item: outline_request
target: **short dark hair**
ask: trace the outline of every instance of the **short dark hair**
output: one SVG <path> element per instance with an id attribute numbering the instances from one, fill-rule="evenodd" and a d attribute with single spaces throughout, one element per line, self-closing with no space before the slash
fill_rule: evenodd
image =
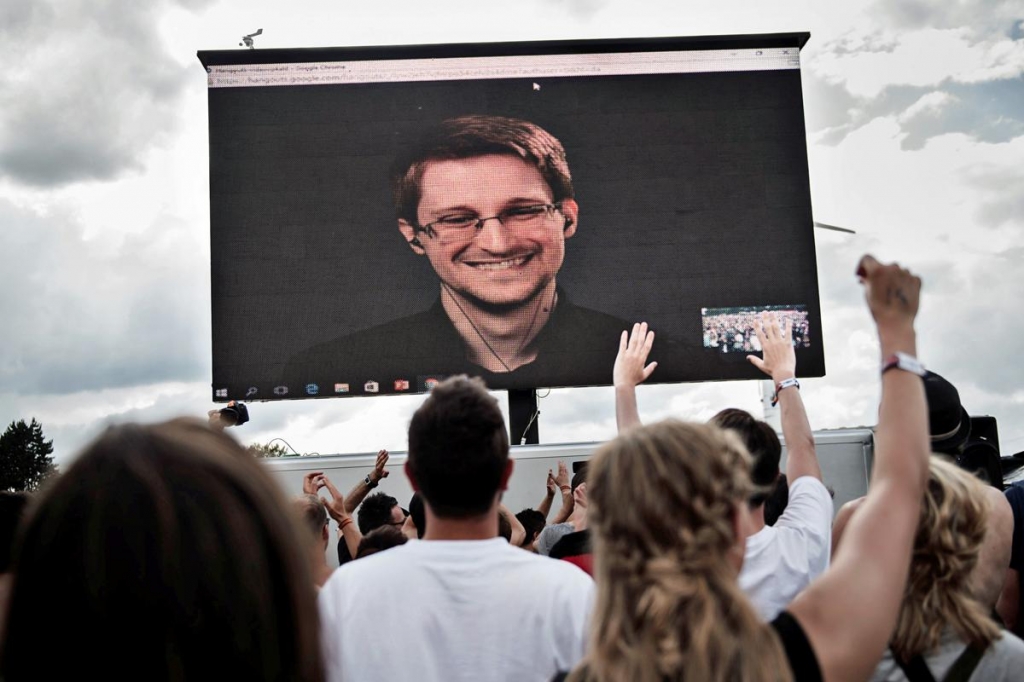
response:
<path id="1" fill-rule="evenodd" d="M 82 453 L 62 476 L 32 505 L 16 552 L 0 674 L 6 680 L 66 678 L 92 668 L 110 679 L 135 678 L 141 669 L 151 679 L 238 678 L 250 680 L 319 679 L 323 677 L 314 594 L 300 527 L 279 488 L 248 451 L 229 436 L 198 421 L 182 419 L 155 425 L 126 425 L 109 428 Z M 59 619 L 39 604 L 59 604 Z M 62 655 L 52 656 L 53 641 L 61 641 Z"/>
<path id="2" fill-rule="evenodd" d="M 385 525 L 377 528 L 363 536 L 358 546 L 355 559 L 359 559 L 406 543 L 408 539 L 402 531 L 392 526 Z"/>
<path id="3" fill-rule="evenodd" d="M 468 115 L 445 120 L 422 133 L 419 139 L 394 161 L 391 173 L 391 185 L 397 217 L 413 224 L 418 224 L 417 211 L 421 196 L 421 180 L 428 162 L 470 158 L 493 154 L 513 155 L 536 166 L 550 188 L 555 202 L 573 198 L 574 191 L 564 148 L 559 140 L 538 125 L 521 119 L 486 115 Z"/>
<path id="4" fill-rule="evenodd" d="M 324 504 L 316 495 L 310 494 L 305 494 L 295 498 L 294 503 L 300 514 L 303 524 L 318 538 L 320 537 L 323 529 L 328 523 L 327 513 Z"/>
<path id="5" fill-rule="evenodd" d="M 571 492 L 575 492 L 576 490 L 581 484 L 586 483 L 587 475 L 587 467 L 585 462 L 574 474 L 571 480 L 570 487 Z"/>
<path id="6" fill-rule="evenodd" d="M 423 538 L 426 528 L 426 520 L 422 496 L 417 492 L 410 498 L 408 511 L 413 523 L 416 528 L 418 538 Z"/>
<path id="7" fill-rule="evenodd" d="M 715 415 L 709 422 L 721 428 L 731 430 L 739 436 L 746 447 L 752 459 L 751 478 L 758 491 L 751 496 L 749 503 L 752 508 L 764 503 L 775 485 L 780 472 L 779 467 L 781 456 L 781 444 L 774 429 L 768 423 L 756 419 L 748 412 L 735 408 L 727 408 Z"/>
<path id="8" fill-rule="evenodd" d="M 511 543 L 512 535 L 512 527 L 509 521 L 504 514 L 498 514 L 498 537 L 504 538 L 507 542 Z"/>
<path id="9" fill-rule="evenodd" d="M 359 508 L 357 515 L 357 522 L 361 533 L 365 535 L 376 529 L 391 524 L 392 509 L 399 504 L 395 498 L 383 492 L 377 492 L 366 497 Z"/>
<path id="10" fill-rule="evenodd" d="M 478 378 L 470 379 L 463 375 L 449 378 L 437 385 L 413 416 L 409 426 L 407 467 L 425 502 L 436 516 L 447 518 L 464 518 L 482 515 L 490 509 L 499 491 L 508 462 L 509 442 L 503 418 L 496 399 L 489 395 L 482 381 Z"/>
<path id="11" fill-rule="evenodd" d="M 764 503 L 764 517 L 766 525 L 773 526 L 783 513 L 788 505 L 789 497 L 789 490 L 787 477 L 785 473 L 780 473 L 772 492 L 767 497 Z"/>
<path id="12" fill-rule="evenodd" d="M 528 545 L 535 541 L 537 537 L 546 525 L 546 517 L 540 512 L 531 508 L 527 508 L 516 514 L 516 518 L 523 526 L 526 532 L 525 538 L 523 542 L 523 546 Z"/>

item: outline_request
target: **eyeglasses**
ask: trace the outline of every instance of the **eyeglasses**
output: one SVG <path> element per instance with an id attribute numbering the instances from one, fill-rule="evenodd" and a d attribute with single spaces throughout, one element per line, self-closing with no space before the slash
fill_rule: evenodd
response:
<path id="1" fill-rule="evenodd" d="M 426 233 L 430 238 L 437 237 L 443 239 L 456 239 L 467 238 L 481 229 L 488 220 L 496 220 L 504 227 L 530 227 L 538 225 L 552 217 L 556 211 L 561 211 L 562 203 L 536 204 L 510 207 L 491 217 L 481 218 L 472 213 L 465 212 L 445 215 L 430 223 L 417 227 L 419 231 Z"/>

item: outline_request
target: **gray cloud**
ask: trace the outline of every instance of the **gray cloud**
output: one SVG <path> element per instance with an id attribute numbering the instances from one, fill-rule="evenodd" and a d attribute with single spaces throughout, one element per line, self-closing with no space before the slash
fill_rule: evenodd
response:
<path id="1" fill-rule="evenodd" d="M 842 84 L 830 83 L 809 70 L 804 82 L 808 131 L 827 131 L 818 142 L 830 146 L 838 145 L 850 134 L 878 117 L 899 117 L 924 96 L 934 94 L 943 96 L 944 101 L 940 106 L 925 108 L 910 116 L 901 118 L 898 123 L 906 136 L 900 144 L 907 151 L 921 149 L 931 137 L 952 133 L 962 133 L 976 140 L 991 143 L 1006 142 L 1024 133 L 1024 76 L 973 83 L 945 81 L 937 86 L 889 85 L 872 99 L 853 96 Z"/>
<path id="2" fill-rule="evenodd" d="M 1014 31 L 1019 31 L 1018 23 L 1024 16 L 1024 5 L 1018 0 L 959 0 L 955 2 L 932 2 L 928 0 L 880 0 L 874 7 L 874 11 L 883 22 L 896 28 L 912 29 L 925 28 L 951 29 L 968 27 L 976 36 L 994 31 L 1014 37 Z"/>
<path id="3" fill-rule="evenodd" d="M 44 0 L 9 0 L 0 11 L 0 62 L 19 66 L 0 72 L 0 174 L 26 185 L 46 187 L 91 180 L 109 180 L 129 171 L 140 169 L 146 150 L 164 139 L 176 126 L 175 104 L 188 78 L 195 76 L 192 67 L 180 65 L 167 50 L 157 29 L 159 13 L 167 2 L 120 3 Z M 187 6 L 198 6 L 198 2 L 183 2 Z"/>
<path id="4" fill-rule="evenodd" d="M 967 84 L 945 83 L 938 91 L 949 96 L 948 103 L 936 110 L 923 111 L 902 122 L 901 126 L 907 136 L 902 143 L 902 149 L 912 150 L 921 149 L 929 138 L 948 133 L 963 133 L 983 142 L 994 143 L 1005 142 L 1024 133 L 1024 76 L 1015 78 Z"/>
<path id="5" fill-rule="evenodd" d="M 802 73 L 802 80 L 805 104 L 806 125 L 809 131 L 814 132 L 830 128 L 839 128 L 852 123 L 855 110 L 864 105 L 863 99 L 853 96 L 842 82 L 831 82 L 821 76 L 811 68 L 805 68 Z"/>
<path id="6" fill-rule="evenodd" d="M 1015 361 L 1013 353 L 1024 336 L 1024 320 L 1017 314 L 1019 297 L 1024 278 L 1020 273 L 1020 264 L 1024 258 L 1024 247 L 1017 247 L 987 256 L 983 266 L 961 275 L 948 263 L 934 263 L 925 266 L 922 276 L 928 284 L 929 305 L 934 306 L 928 318 L 930 326 L 923 331 L 921 344 L 926 351 L 921 356 L 929 358 L 929 366 L 956 384 L 972 384 L 1002 400 L 1004 409 L 1011 408 L 1010 395 L 1024 385 L 1024 364 Z M 948 283 L 942 295 L 933 290 L 943 282 Z"/>
<path id="7" fill-rule="evenodd" d="M 198 380 L 209 376 L 209 278 L 205 258 L 195 256 L 207 250 L 202 233 L 165 217 L 146 229 L 146 236 L 133 235 L 114 247 L 109 239 L 85 240 L 73 218 L 59 212 L 43 217 L 0 200 L 0 222 L 6 229 L 0 235 L 0 288 L 8 294 L 0 298 L 0 314 L 5 330 L 0 342 L 0 387 L 15 394 L 61 394 L 84 390 L 143 385 L 155 382 Z"/>

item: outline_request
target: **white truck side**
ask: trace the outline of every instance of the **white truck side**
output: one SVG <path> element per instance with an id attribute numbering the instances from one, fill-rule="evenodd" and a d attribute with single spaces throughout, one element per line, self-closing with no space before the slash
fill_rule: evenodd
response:
<path id="1" fill-rule="evenodd" d="M 836 510 L 845 502 L 866 494 L 873 453 L 873 432 L 867 428 L 847 428 L 814 432 L 825 484 L 833 490 Z M 588 460 L 601 444 L 597 442 L 568 444 L 512 446 L 510 455 L 515 461 L 515 468 L 503 500 L 514 513 L 528 507 L 536 508 L 544 497 L 547 471 L 556 469 L 559 460 L 565 461 L 571 469 L 572 463 Z M 303 475 L 312 471 L 324 471 L 342 493 L 346 493 L 374 467 L 376 452 L 355 454 L 281 457 L 262 460 L 289 497 L 301 495 Z M 402 507 L 406 509 L 413 492 L 404 474 L 405 452 L 391 452 L 388 467 L 390 475 L 376 488 L 396 498 Z M 331 547 L 328 552 L 329 561 L 336 564 L 336 533 L 332 533 Z M 556 496 L 551 517 L 556 511 L 561 499 Z M 784 446 L 782 470 L 786 467 Z"/>

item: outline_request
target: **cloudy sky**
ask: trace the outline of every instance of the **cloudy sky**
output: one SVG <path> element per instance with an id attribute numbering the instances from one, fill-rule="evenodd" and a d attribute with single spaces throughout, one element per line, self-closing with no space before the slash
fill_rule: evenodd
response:
<path id="1" fill-rule="evenodd" d="M 816 220 L 857 230 L 856 236 L 816 231 L 828 377 L 804 381 L 802 391 L 815 429 L 874 424 L 878 394 L 878 346 L 852 272 L 862 252 L 909 265 L 926 279 L 918 352 L 925 363 L 955 383 L 969 412 L 997 416 L 1004 454 L 1024 450 L 1024 317 L 1021 304 L 1024 273 L 1024 0 L 848 0 L 844 3 L 755 1 L 521 0 L 347 3 L 190 0 L 6 0 L 0 6 L 0 338 L 0 421 L 39 418 L 62 463 L 109 421 L 162 419 L 179 414 L 204 415 L 210 404 L 209 220 L 205 74 L 195 55 L 198 50 L 236 48 L 241 35 L 263 27 L 258 48 L 811 31 L 812 37 L 802 54 L 812 196 Z M 283 437 L 300 452 L 366 452 L 381 447 L 404 449 L 404 427 L 419 398 L 404 396 L 253 404 L 252 422 L 237 433 L 246 442 Z M 555 390 L 540 401 L 542 443 L 607 439 L 615 430 L 610 388 Z M 640 406 L 645 420 L 671 415 L 703 419 L 728 404 L 760 410 L 756 382 L 641 387 Z"/>

